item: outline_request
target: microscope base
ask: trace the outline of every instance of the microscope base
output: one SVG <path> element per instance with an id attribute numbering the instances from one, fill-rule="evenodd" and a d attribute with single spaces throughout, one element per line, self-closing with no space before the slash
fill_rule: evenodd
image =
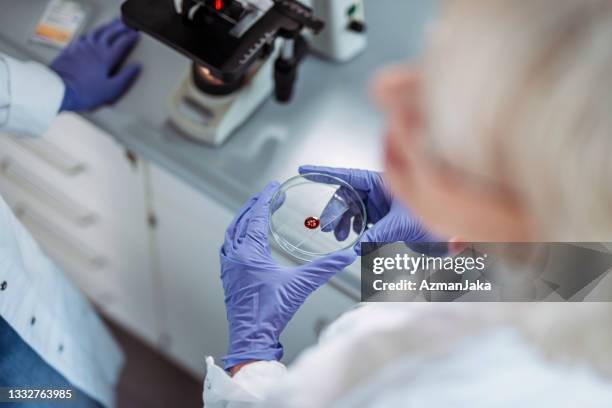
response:
<path id="1" fill-rule="evenodd" d="M 256 66 L 248 73 L 243 86 L 237 91 L 229 95 L 219 96 L 206 94 L 199 90 L 195 85 L 190 71 L 175 94 L 170 101 L 170 120 L 173 125 L 190 138 L 215 146 L 221 146 L 253 113 L 269 96 L 273 90 L 273 72 L 274 58 L 268 57 L 266 61 Z"/>

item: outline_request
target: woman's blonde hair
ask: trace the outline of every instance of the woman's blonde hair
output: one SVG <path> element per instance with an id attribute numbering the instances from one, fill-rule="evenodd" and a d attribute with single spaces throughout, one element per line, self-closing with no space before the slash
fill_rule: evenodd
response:
<path id="1" fill-rule="evenodd" d="M 443 158 L 515 190 L 544 236 L 552 240 L 612 241 L 612 0 L 450 0 L 439 24 L 432 33 L 432 43 L 424 63 L 424 93 L 431 143 Z"/>

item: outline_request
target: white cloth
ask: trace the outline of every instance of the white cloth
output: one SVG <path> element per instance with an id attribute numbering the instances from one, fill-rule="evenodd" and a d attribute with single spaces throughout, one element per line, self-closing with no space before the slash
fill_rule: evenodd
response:
<path id="1" fill-rule="evenodd" d="M 51 70 L 43 65 L 32 62 L 22 62 L 0 53 L 0 131 L 17 135 L 38 136 L 46 131 L 58 113 L 64 96 L 65 88 L 61 78 Z"/>
<path id="2" fill-rule="evenodd" d="M 56 266 L 41 250 L 28 232 L 15 217 L 4 200 L 0 197 L 0 314 L 28 345 L 34 350 L 51 366 L 75 386 L 107 407 L 114 407 L 114 390 L 123 361 L 122 353 L 89 303 Z M 40 65 L 32 63 L 22 63 L 0 54 L 0 131 L 28 135 L 38 135 L 49 127 L 59 108 L 64 92 L 63 83 L 51 71 Z"/>
<path id="3" fill-rule="evenodd" d="M 205 408 L 266 407 L 415 407 L 430 406 L 479 407 L 551 406 L 560 407 L 609 407 L 612 402 L 612 384 L 586 363 L 568 365 L 547 358 L 524 334 L 521 327 L 510 316 L 525 320 L 535 305 L 481 304 L 372 304 L 348 313 L 332 325 L 323 335 L 318 345 L 303 353 L 289 370 L 284 370 L 280 363 L 261 362 L 248 365 L 231 378 L 209 358 L 207 362 L 208 370 L 204 388 Z M 573 310 L 590 306 L 562 304 L 555 313 L 561 324 L 571 324 L 572 319 L 567 317 Z M 588 355 L 589 340 L 582 345 Z"/>

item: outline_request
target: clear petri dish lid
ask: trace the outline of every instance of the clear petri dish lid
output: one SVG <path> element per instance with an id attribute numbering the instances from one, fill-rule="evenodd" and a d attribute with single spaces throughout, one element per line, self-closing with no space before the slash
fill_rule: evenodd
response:
<path id="1" fill-rule="evenodd" d="M 286 181 L 272 198 L 270 208 L 269 226 L 272 238 L 284 252 L 301 261 L 309 262 L 334 252 L 353 247 L 359 240 L 365 231 L 367 218 L 365 206 L 358 192 L 341 179 L 320 173 L 312 173 L 291 178 Z"/>

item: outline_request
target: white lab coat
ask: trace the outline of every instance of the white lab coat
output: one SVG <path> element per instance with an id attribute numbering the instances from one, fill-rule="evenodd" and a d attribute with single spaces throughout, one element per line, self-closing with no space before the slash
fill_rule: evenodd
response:
<path id="1" fill-rule="evenodd" d="M 0 314 L 30 347 L 71 383 L 107 407 L 114 406 L 114 393 L 123 357 L 118 347 L 89 303 L 56 266 L 41 250 L 1 197 L 0 200 Z M 58 112 L 64 93 L 64 85 L 60 78 L 45 66 L 34 63 L 23 63 L 0 53 L 0 133 L 36 136 L 48 129 Z"/>
<path id="2" fill-rule="evenodd" d="M 0 53 L 0 131 L 6 133 L 31 136 L 40 136 L 47 130 L 58 113 L 64 94 L 64 86 L 62 80 L 50 69 L 40 64 L 32 62 L 22 62 Z"/>
<path id="3" fill-rule="evenodd" d="M 515 407 L 520 406 L 557 407 L 612 407 L 612 382 L 600 372 L 602 366 L 611 368 L 612 338 L 610 326 L 612 308 L 606 304 L 475 304 L 461 303 L 439 304 L 404 304 L 389 303 L 369 305 L 348 313 L 335 322 L 323 335 L 319 344 L 302 354 L 289 370 L 278 362 L 260 362 L 245 366 L 232 379 L 209 358 L 207 362 L 208 371 L 204 386 L 205 408 L 236 407 L 347 407 Z M 600 362 L 597 371 L 594 362 Z"/>

